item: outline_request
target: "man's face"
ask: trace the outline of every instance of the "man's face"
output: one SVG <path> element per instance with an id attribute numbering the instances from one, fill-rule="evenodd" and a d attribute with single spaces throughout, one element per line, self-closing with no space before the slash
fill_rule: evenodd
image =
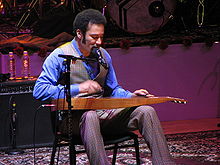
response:
<path id="1" fill-rule="evenodd" d="M 91 48 L 95 46 L 96 47 L 100 47 L 103 41 L 104 31 L 104 25 L 100 24 L 90 24 L 88 25 L 88 29 L 85 34 L 86 35 L 80 34 L 82 35 L 78 36 L 79 40 L 79 42 L 78 42 L 80 50 L 82 51 L 85 56 L 88 56 L 90 54 Z"/>

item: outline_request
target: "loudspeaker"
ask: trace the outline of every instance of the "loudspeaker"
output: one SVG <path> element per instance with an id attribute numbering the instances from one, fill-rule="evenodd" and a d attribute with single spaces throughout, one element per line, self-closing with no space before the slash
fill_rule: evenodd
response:
<path id="1" fill-rule="evenodd" d="M 32 97 L 32 93 L 19 93 L 15 94 L 6 94 L 8 95 L 1 94 L 0 97 L 0 149 L 6 149 L 12 147 L 12 131 L 13 125 L 11 118 L 11 100 L 13 99 L 14 104 L 16 113 L 15 128 L 15 140 L 17 148 L 29 148 L 34 146 L 33 142 L 34 136 L 34 130 L 35 132 L 35 146 L 39 147 L 52 145 L 54 136 L 52 130 L 51 124 L 50 109 L 46 107 L 42 108 L 39 108 L 41 104 L 47 103 L 49 102 L 44 102 L 38 101 Z M 34 122 L 35 124 L 35 131 L 34 128 Z M 35 117 L 36 114 L 36 119 Z"/>

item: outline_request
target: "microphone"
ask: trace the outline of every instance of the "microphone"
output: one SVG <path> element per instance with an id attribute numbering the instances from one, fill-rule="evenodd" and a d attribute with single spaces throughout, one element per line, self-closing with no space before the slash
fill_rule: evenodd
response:
<path id="1" fill-rule="evenodd" d="M 102 66 L 106 69 L 108 69 L 108 66 L 105 60 L 102 55 L 101 50 L 100 52 L 99 48 L 95 47 L 93 47 L 91 51 L 92 54 Z"/>
<path id="2" fill-rule="evenodd" d="M 40 106 L 45 107 L 55 107 L 57 105 L 53 104 L 43 104 Z"/>

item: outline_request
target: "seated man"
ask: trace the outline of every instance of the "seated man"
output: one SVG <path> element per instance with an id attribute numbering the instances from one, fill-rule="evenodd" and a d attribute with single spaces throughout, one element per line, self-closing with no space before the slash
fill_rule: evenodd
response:
<path id="1" fill-rule="evenodd" d="M 64 98 L 64 86 L 62 82 L 63 74 L 65 70 L 64 59 L 57 56 L 60 54 L 64 54 L 73 55 L 77 57 L 90 57 L 98 60 L 94 62 L 77 60 L 77 61 L 71 64 L 71 72 L 70 77 L 71 89 L 70 87 L 71 96 L 74 97 L 85 94 L 98 94 L 102 97 L 112 97 L 129 98 L 137 96 L 151 97 L 147 90 L 143 89 L 137 90 L 132 93 L 124 89 L 118 84 L 110 56 L 105 49 L 101 48 L 104 34 L 104 27 L 106 23 L 106 19 L 99 11 L 91 9 L 87 9 L 78 14 L 75 19 L 73 25 L 75 36 L 73 40 L 57 48 L 48 56 L 43 65 L 43 69 L 35 85 L 33 93 L 34 97 L 42 100 Z M 73 134 L 80 135 L 88 156 L 89 161 L 91 165 L 106 165 L 110 164 L 108 160 L 104 147 L 102 134 L 118 134 L 129 131 L 139 130 L 141 134 L 149 145 L 152 155 L 152 161 L 154 165 L 170 165 L 175 164 L 172 160 L 168 149 L 165 137 L 155 110 L 149 106 L 140 106 L 138 107 L 134 107 L 122 109 L 81 111 L 75 111 L 73 114 Z M 60 127 L 64 133 L 67 132 L 66 125 L 67 120 L 64 116 Z M 96 53 L 91 53 L 94 49 Z"/>

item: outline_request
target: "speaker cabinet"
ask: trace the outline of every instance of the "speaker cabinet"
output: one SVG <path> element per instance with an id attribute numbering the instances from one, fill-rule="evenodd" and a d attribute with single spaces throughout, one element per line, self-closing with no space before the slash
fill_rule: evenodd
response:
<path id="1" fill-rule="evenodd" d="M 14 123 L 15 129 L 15 142 L 17 148 L 28 148 L 33 146 L 34 132 L 35 134 L 35 146 L 47 146 L 52 144 L 54 138 L 51 125 L 50 112 L 50 108 L 39 108 L 41 104 L 46 103 L 46 102 L 37 101 L 37 100 L 33 98 L 32 93 L 19 93 L 15 94 L 6 94 L 8 95 L 1 94 L 0 97 L 0 149 L 8 148 L 12 147 L 13 138 L 12 133 L 13 123 L 11 119 L 12 115 L 11 100 L 13 100 L 14 104 L 14 108 L 16 112 L 16 119 Z M 35 129 L 33 128 L 35 123 Z"/>

